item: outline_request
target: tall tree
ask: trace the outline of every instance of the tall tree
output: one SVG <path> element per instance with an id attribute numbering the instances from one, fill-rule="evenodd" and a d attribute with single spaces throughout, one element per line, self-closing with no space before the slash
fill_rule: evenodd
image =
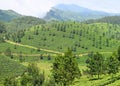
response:
<path id="1" fill-rule="evenodd" d="M 11 58 L 12 60 L 13 56 L 10 48 L 7 48 L 5 52 L 5 55 Z"/>
<path id="2" fill-rule="evenodd" d="M 21 78 L 20 84 L 22 85 L 20 86 L 28 86 L 28 84 L 32 82 L 32 77 L 26 74 L 24 74 Z"/>
<path id="3" fill-rule="evenodd" d="M 39 72 L 39 68 L 38 70 L 37 64 L 33 63 L 32 63 L 28 65 L 27 71 L 28 75 L 32 77 L 32 84 L 31 82 L 32 86 L 42 86 L 42 84 L 43 84 L 45 79 L 44 72 L 42 73 Z"/>
<path id="4" fill-rule="evenodd" d="M 93 75 L 97 75 L 99 80 L 100 74 L 104 73 L 103 72 L 104 67 L 103 63 L 104 65 L 104 59 L 102 55 L 103 54 L 101 54 L 97 52 L 98 53 L 93 54 L 93 52 L 87 60 L 86 61 L 88 69 L 89 68 L 88 72 L 89 70 L 89 74 L 93 76 Z"/>
<path id="5" fill-rule="evenodd" d="M 114 56 L 112 56 L 107 59 L 107 63 L 108 67 L 107 65 L 108 74 L 112 74 L 112 75 L 117 73 L 119 69 L 119 62 L 116 56 L 112 55 Z"/>
<path id="6" fill-rule="evenodd" d="M 18 81 L 14 78 L 10 79 L 12 78 L 7 78 L 5 79 L 3 84 L 5 85 L 3 86 L 18 86 Z"/>
<path id="7" fill-rule="evenodd" d="M 120 45 L 118 48 L 117 54 L 118 52 L 118 59 L 120 62 Z"/>
<path id="8" fill-rule="evenodd" d="M 6 32 L 5 24 L 2 22 L 0 22 L 0 33 L 2 33 Z"/>
<path id="9" fill-rule="evenodd" d="M 52 74 L 55 80 L 55 83 L 60 85 L 64 86 L 72 84 L 72 82 L 73 82 L 75 78 L 79 78 L 81 75 L 78 65 L 78 63 L 77 63 L 75 58 L 74 57 L 74 56 L 71 51 L 72 50 L 68 50 L 68 52 L 66 52 L 64 56 L 60 55 L 56 57 L 54 62 L 53 63 L 52 70 Z"/>

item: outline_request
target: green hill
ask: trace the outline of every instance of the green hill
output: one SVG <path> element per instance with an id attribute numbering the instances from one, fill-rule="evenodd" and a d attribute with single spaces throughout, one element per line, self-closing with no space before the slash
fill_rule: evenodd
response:
<path id="1" fill-rule="evenodd" d="M 24 17 L 17 18 L 13 20 L 8 23 L 7 23 L 6 27 L 7 25 L 7 30 L 11 32 L 12 32 L 15 31 L 13 32 L 17 31 L 27 29 L 35 25 L 42 24 L 46 23 L 45 22 L 45 20 L 38 18 L 30 16 L 22 16 Z"/>
<path id="2" fill-rule="evenodd" d="M 108 23 L 115 24 L 120 24 L 120 16 L 107 16 L 109 17 L 104 17 L 100 19 L 93 20 L 89 20 L 85 22 L 87 23 L 91 23 L 98 22 Z"/>
<path id="3" fill-rule="evenodd" d="M 6 57 L 1 55 L 0 58 L 0 82 L 4 79 L 9 77 L 13 77 L 21 75 L 25 70 L 25 67 L 18 62 L 16 62 Z"/>
<path id="4" fill-rule="evenodd" d="M 72 49 L 73 52 L 77 54 L 82 53 L 87 53 L 92 51 L 107 52 L 111 52 L 116 50 L 116 49 L 120 44 L 120 27 L 119 25 L 115 25 L 104 23 L 99 23 L 87 24 L 76 22 L 55 22 L 57 23 L 52 23 L 41 25 L 34 26 L 30 29 L 26 31 L 25 32 L 23 37 L 21 37 L 20 42 L 23 44 L 25 44 L 37 47 L 38 48 L 42 48 L 57 51 L 63 52 L 67 50 L 68 48 Z M 13 40 L 14 35 L 13 33 L 13 37 L 11 34 L 11 40 Z"/>
<path id="5" fill-rule="evenodd" d="M 0 22 L 0 33 L 2 33 L 6 32 L 6 24 L 4 22 Z"/>
<path id="6" fill-rule="evenodd" d="M 44 18 L 44 19 L 49 20 L 53 20 L 66 21 L 70 21 L 68 20 L 73 21 L 84 21 L 90 19 L 94 19 L 103 18 L 101 17 L 116 15 L 116 14 L 109 13 L 95 10 L 87 9 L 89 8 L 82 7 L 72 4 L 59 4 L 55 6 L 51 8 L 51 9 L 46 15 Z"/>
<path id="7" fill-rule="evenodd" d="M 18 18 L 22 16 L 22 15 L 19 14 L 12 10 L 0 10 L 0 21 L 10 21 L 16 18 Z"/>
<path id="8" fill-rule="evenodd" d="M 73 54 L 76 54 L 76 58 L 83 75 L 80 79 L 76 79 L 72 86 L 89 86 L 87 85 L 96 86 L 101 86 L 109 84 L 107 85 L 109 86 L 115 84 L 115 86 L 120 84 L 119 83 L 119 75 L 120 73 L 116 74 L 115 78 L 111 78 L 111 76 L 109 75 L 101 75 L 101 79 L 97 80 L 91 80 L 89 76 L 90 75 L 86 75 L 87 64 L 85 63 L 88 56 L 90 52 L 98 52 L 102 54 L 105 59 L 109 58 L 112 54 L 112 53 L 117 51 L 118 46 L 120 46 L 120 26 L 119 24 L 99 23 L 92 23 L 88 24 L 79 22 L 59 22 L 55 21 L 47 23 L 39 24 L 38 24 L 31 27 L 26 30 L 14 31 L 17 33 L 10 33 L 4 34 L 8 40 L 5 41 L 7 42 L 0 43 L 1 53 L 5 52 L 7 48 L 11 49 L 13 55 L 13 59 L 12 60 L 8 60 L 13 61 L 12 63 L 18 63 L 19 65 L 20 57 L 19 59 L 20 55 L 23 57 L 23 61 L 24 62 L 20 63 L 26 66 L 30 63 L 28 62 L 33 62 L 37 63 L 41 71 L 44 70 L 45 72 L 45 76 L 50 75 L 51 71 L 51 66 L 55 56 L 57 56 L 53 53 L 59 52 L 63 52 L 67 51 L 68 48 L 72 50 Z M 9 65 L 11 67 L 5 67 L 9 69 L 14 68 L 14 66 L 12 67 Z M 5 59 L 9 58 L 3 58 L 1 57 L 4 63 Z M 3 74 L 6 78 L 7 73 Z M 11 75 L 11 71 L 8 76 Z M 8 62 L 7 61 L 7 66 L 8 66 Z M 21 71 L 20 69 L 17 70 Z"/>

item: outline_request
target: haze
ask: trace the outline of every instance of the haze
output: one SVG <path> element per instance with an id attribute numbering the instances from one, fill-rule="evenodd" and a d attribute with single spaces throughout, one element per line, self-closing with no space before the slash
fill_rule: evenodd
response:
<path id="1" fill-rule="evenodd" d="M 95 10 L 108 12 L 113 13 L 120 13 L 120 4 L 119 6 L 120 0 L 0 0 L 0 9 L 6 10 L 11 9 L 21 14 L 26 15 L 39 17 L 43 17 L 44 16 L 46 12 L 48 12 L 51 8 L 52 7 L 58 4 L 64 3 L 65 4 L 74 4 L 84 7 Z"/>

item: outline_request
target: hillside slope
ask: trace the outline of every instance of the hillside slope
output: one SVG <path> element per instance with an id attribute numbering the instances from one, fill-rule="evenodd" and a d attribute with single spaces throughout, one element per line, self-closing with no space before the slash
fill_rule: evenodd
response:
<path id="1" fill-rule="evenodd" d="M 14 76 L 20 75 L 25 71 L 25 67 L 17 62 L 16 62 L 12 60 L 7 57 L 3 56 L 0 56 L 0 82 L 4 79 L 9 77 L 7 76 L 11 77 L 15 77 Z"/>
<path id="2" fill-rule="evenodd" d="M 109 17 L 104 17 L 100 19 L 93 20 L 89 20 L 85 22 L 87 23 L 93 23 L 98 22 L 99 23 L 100 22 L 113 24 L 120 24 L 120 16 L 107 16 Z"/>
<path id="3" fill-rule="evenodd" d="M 85 24 L 77 22 L 54 22 L 56 23 L 51 23 L 42 25 L 38 25 L 33 27 L 25 32 L 23 37 L 18 39 L 20 39 L 20 41 L 14 40 L 14 35 L 15 34 L 11 35 L 11 40 L 16 42 L 16 41 L 26 45 L 29 45 L 34 46 L 41 49 L 46 49 L 55 51 L 64 52 L 69 48 L 75 53 L 78 54 L 83 53 L 87 53 L 92 51 L 107 52 L 115 51 L 115 50 L 119 45 L 120 41 L 120 27 L 119 25 L 115 25 L 103 23 Z"/>
<path id="4" fill-rule="evenodd" d="M 82 21 L 90 19 L 93 19 L 102 18 L 102 17 L 114 15 L 115 14 L 105 12 L 92 10 L 87 8 L 82 7 L 72 4 L 68 5 L 70 4 L 60 4 L 56 6 L 55 6 L 48 12 L 44 18 L 47 20 L 57 20 L 66 21 L 70 20 L 75 21 Z"/>
<path id="5" fill-rule="evenodd" d="M 0 10 L 0 21 L 10 21 L 16 18 L 18 18 L 22 16 L 22 15 L 19 14 L 12 10 Z"/>
<path id="6" fill-rule="evenodd" d="M 15 31 L 27 29 L 35 25 L 37 25 L 46 23 L 45 20 L 38 18 L 30 16 L 22 16 L 24 17 L 17 18 L 8 23 L 7 24 L 7 30 L 10 32 L 15 32 Z"/>

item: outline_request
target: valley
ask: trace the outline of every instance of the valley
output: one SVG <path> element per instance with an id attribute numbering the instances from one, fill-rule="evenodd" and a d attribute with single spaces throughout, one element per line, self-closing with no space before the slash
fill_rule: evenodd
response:
<path id="1" fill-rule="evenodd" d="M 93 10 L 88 8 L 79 6 L 72 4 L 59 4 L 52 7 L 46 14 L 43 18 L 41 18 L 30 16 L 26 16 L 18 13 L 12 10 L 0 10 L 0 86 L 119 86 L 120 84 L 120 18 L 119 13 L 110 13 L 102 11 Z"/>

